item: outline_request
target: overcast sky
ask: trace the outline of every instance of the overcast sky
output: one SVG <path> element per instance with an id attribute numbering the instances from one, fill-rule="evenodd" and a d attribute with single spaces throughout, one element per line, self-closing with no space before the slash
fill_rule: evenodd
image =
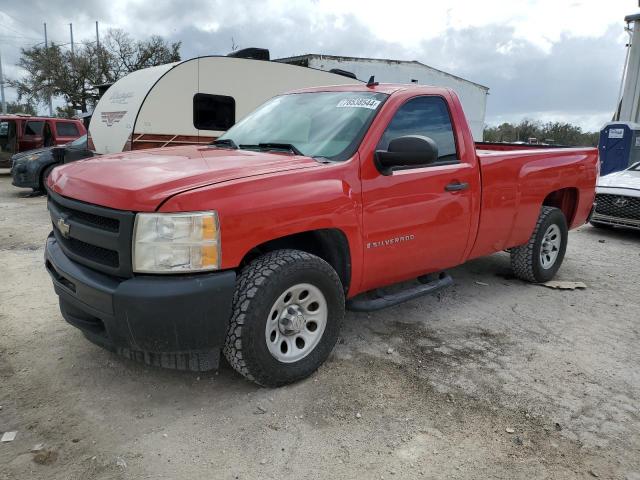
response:
<path id="1" fill-rule="evenodd" d="M 43 41 L 42 23 L 46 21 L 50 39 L 63 43 L 69 43 L 69 22 L 73 23 L 75 40 L 95 39 L 95 20 L 99 21 L 102 34 L 110 28 L 122 28 L 139 39 L 156 33 L 172 41 L 182 40 L 182 58 L 208 54 L 226 54 L 231 50 L 232 40 L 240 47 L 258 46 L 270 49 L 272 58 L 310 53 L 416 60 L 490 87 L 487 114 L 488 124 L 524 119 L 569 121 L 589 130 L 596 130 L 611 117 L 617 98 L 625 53 L 624 16 L 639 11 L 637 0 L 463 0 L 435 1 L 427 0 L 382 2 L 354 0 L 261 1 L 257 0 L 216 1 L 212 0 L 113 0 L 107 1 L 67 0 L 38 0 L 30 1 L 0 0 L 0 50 L 5 75 L 14 78 L 21 73 L 14 65 L 18 58 L 20 48 Z M 10 89 L 6 91 L 8 100 L 15 100 L 15 93 Z"/>

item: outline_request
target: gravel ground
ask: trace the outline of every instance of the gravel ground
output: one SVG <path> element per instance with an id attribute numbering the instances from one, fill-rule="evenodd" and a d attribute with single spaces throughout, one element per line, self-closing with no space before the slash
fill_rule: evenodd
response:
<path id="1" fill-rule="evenodd" d="M 0 431 L 18 431 L 15 441 L 0 444 L 0 479 L 72 479 L 183 478 L 187 479 L 386 478 L 608 478 L 640 480 L 640 299 L 640 233 L 599 231 L 587 225 L 570 234 L 568 252 L 558 279 L 585 281 L 587 290 L 560 291 L 521 282 L 510 277 L 508 255 L 503 252 L 451 270 L 456 285 L 442 293 L 372 314 L 347 313 L 342 337 L 330 359 L 312 378 L 275 391 L 254 386 L 223 365 L 218 373 L 197 374 L 156 369 L 127 361 L 90 344 L 61 318 L 52 286 L 42 264 L 43 244 L 50 227 L 44 197 L 28 197 L 26 191 L 13 188 L 6 173 L 0 176 Z M 31 452 L 35 444 L 43 444 L 41 452 Z"/>

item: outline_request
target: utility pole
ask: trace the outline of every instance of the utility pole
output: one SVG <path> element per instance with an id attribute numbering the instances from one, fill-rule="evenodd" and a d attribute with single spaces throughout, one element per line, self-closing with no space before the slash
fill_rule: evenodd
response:
<path id="1" fill-rule="evenodd" d="M 4 83 L 4 79 L 3 75 L 2 66 L 1 51 L 0 54 L 0 92 L 1 112 L 6 115 L 7 111 L 5 98 Z"/>
<path id="2" fill-rule="evenodd" d="M 69 24 L 70 28 L 70 33 L 71 51 L 72 57 L 76 56 L 75 55 L 74 44 L 73 32 L 73 28 L 72 23 Z"/>
<path id="3" fill-rule="evenodd" d="M 99 30 L 98 21 L 95 21 L 96 44 L 96 54 L 97 58 L 96 58 L 98 69 L 98 75 L 99 75 L 98 79 L 98 83 L 102 83 L 101 64 L 101 56 L 100 47 Z"/>
<path id="4" fill-rule="evenodd" d="M 48 89 L 48 100 L 49 116 L 53 116 L 52 101 L 51 96 L 50 89 Z M 46 21 L 44 24 L 44 30 L 45 48 L 48 56 L 48 45 L 47 30 Z M 50 78 L 49 81 L 50 83 Z"/>
<path id="5" fill-rule="evenodd" d="M 630 40 L 627 52 L 621 90 L 622 95 L 616 108 L 620 110 L 615 120 L 621 121 L 638 122 L 640 119 L 640 14 L 635 14 L 624 17 L 627 24 L 626 30 L 630 35 Z"/>

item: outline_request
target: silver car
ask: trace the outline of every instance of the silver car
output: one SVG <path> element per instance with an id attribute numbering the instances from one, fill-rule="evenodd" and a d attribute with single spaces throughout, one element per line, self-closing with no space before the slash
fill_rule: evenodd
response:
<path id="1" fill-rule="evenodd" d="M 609 174 L 599 179 L 596 191 L 595 210 L 591 218 L 591 224 L 596 227 L 622 227 L 640 230 L 640 161 L 625 170 Z"/>

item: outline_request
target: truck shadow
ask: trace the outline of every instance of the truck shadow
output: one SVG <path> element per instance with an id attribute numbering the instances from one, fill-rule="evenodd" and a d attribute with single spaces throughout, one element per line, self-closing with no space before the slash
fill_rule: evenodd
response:
<path id="1" fill-rule="evenodd" d="M 609 229 L 607 228 L 597 228 L 590 225 L 586 225 L 580 228 L 579 232 L 584 235 L 595 240 L 601 240 L 612 239 L 620 240 L 640 241 L 640 230 L 627 229 L 623 228 L 613 227 Z"/>

